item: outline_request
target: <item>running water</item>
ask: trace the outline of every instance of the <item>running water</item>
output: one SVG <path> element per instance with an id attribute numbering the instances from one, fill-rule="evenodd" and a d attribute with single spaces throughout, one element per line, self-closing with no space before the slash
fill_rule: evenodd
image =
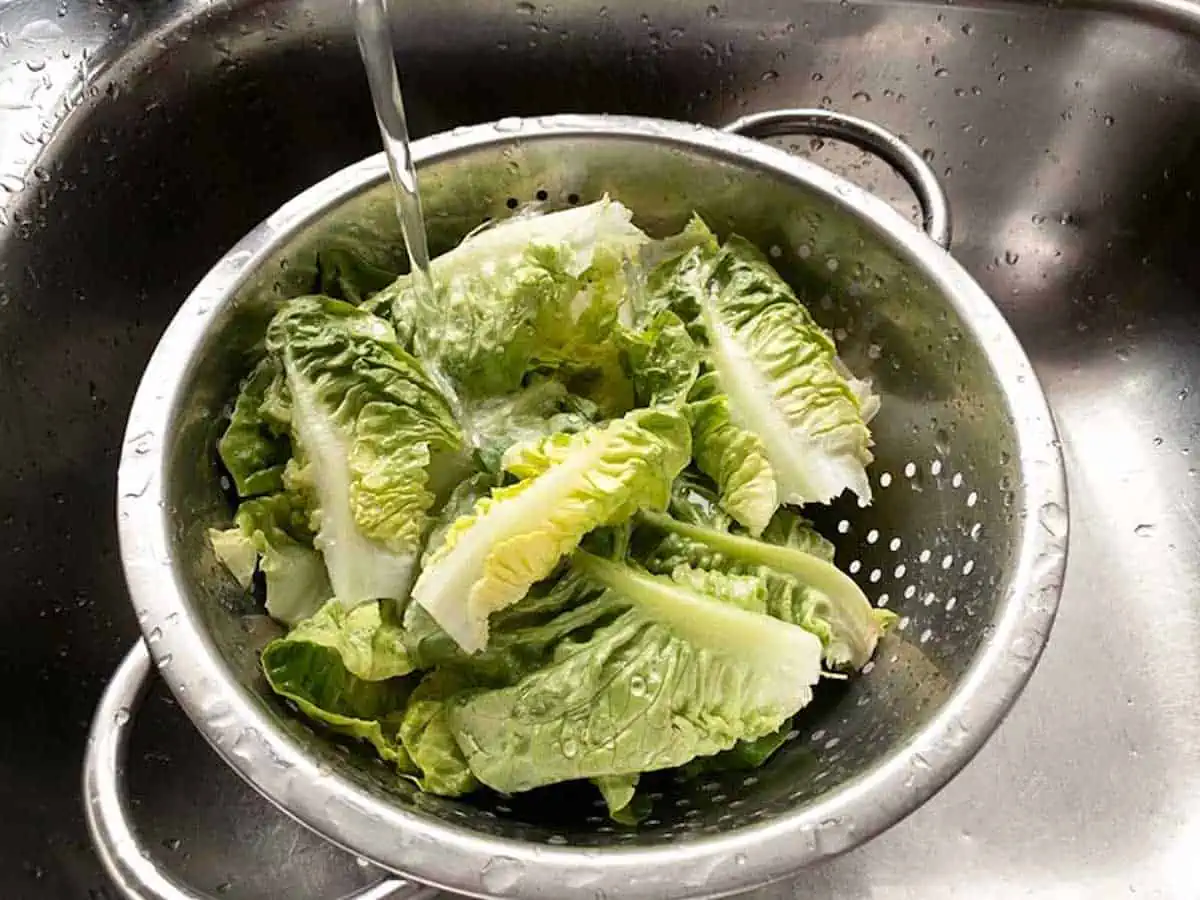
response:
<path id="1" fill-rule="evenodd" d="M 367 74 L 376 115 L 390 172 L 397 211 L 414 278 L 420 289 L 432 295 L 426 230 L 394 53 L 386 0 L 353 0 L 357 42 Z"/>
<path id="2" fill-rule="evenodd" d="M 418 292 L 420 304 L 432 318 L 442 314 L 431 276 L 427 235 L 392 40 L 387 0 L 352 0 L 358 47 L 368 78 L 375 112 L 390 173 L 396 208 L 413 278 L 412 288 Z M 439 367 L 436 348 L 417 346 L 427 374 L 447 399 L 464 432 L 468 431 L 461 403 L 456 391 Z"/>

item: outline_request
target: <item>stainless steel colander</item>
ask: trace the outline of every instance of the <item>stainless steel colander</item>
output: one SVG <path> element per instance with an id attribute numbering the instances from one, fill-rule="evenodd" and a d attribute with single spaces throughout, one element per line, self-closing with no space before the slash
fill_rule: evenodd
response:
<path id="1" fill-rule="evenodd" d="M 274 803 L 334 842 L 405 877 L 471 895 L 557 899 L 714 897 L 758 886 L 860 843 L 915 809 L 965 764 L 998 723 L 1028 678 L 1052 626 L 1065 560 L 1067 510 L 1061 459 L 1045 398 L 1022 350 L 991 301 L 943 248 L 950 236 L 947 201 L 928 166 L 901 141 L 871 124 L 829 112 L 791 111 L 750 117 L 722 131 L 674 122 L 595 116 L 510 120 L 429 137 L 415 146 L 433 250 L 445 250 L 481 222 L 531 201 L 555 208 L 611 195 L 633 208 L 637 222 L 653 235 L 677 231 L 696 210 L 719 232 L 735 230 L 763 248 L 836 339 L 851 369 L 872 378 L 884 401 L 874 429 L 873 506 L 836 505 L 818 514 L 818 526 L 837 543 L 838 559 L 874 601 L 899 613 L 899 624 L 860 678 L 823 687 L 782 750 L 761 771 L 716 775 L 654 795 L 654 815 L 636 830 L 614 826 L 586 791 L 504 799 L 489 794 L 453 800 L 424 795 L 375 760 L 309 729 L 271 694 L 258 670 L 258 649 L 276 632 L 218 566 L 206 543 L 205 530 L 230 519 L 214 461 L 221 413 L 277 300 L 309 289 L 318 251 L 347 240 L 395 266 L 403 255 L 381 156 L 344 169 L 287 204 L 227 253 L 182 305 L 149 363 L 130 414 L 119 477 L 119 528 L 128 585 L 145 637 L 118 671 L 97 713 L 84 771 L 89 824 L 106 867 L 131 898 L 199 897 L 149 860 L 129 824 L 120 774 L 130 715 L 154 661 L 183 708 L 231 766 Z M 832 173 L 752 139 L 784 132 L 838 137 L 871 149 L 894 165 L 912 185 L 925 212 L 926 235 L 877 199 Z M 391 880 L 368 894 L 422 891 Z"/>

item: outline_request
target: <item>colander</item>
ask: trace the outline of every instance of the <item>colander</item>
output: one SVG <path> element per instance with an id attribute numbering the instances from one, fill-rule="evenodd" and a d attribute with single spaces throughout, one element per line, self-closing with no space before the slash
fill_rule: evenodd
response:
<path id="1" fill-rule="evenodd" d="M 1046 641 L 1057 604 L 1065 561 L 1067 514 L 1062 461 L 1046 400 L 1022 350 L 991 300 L 943 248 L 950 236 L 947 200 L 927 164 L 902 141 L 870 123 L 824 110 L 753 115 L 723 131 L 677 122 L 604 116 L 512 119 L 428 137 L 414 145 L 433 251 L 446 250 L 481 222 L 531 202 L 553 209 L 612 195 L 633 209 L 637 223 L 656 236 L 678 231 L 696 210 L 719 232 L 736 231 L 761 246 L 836 340 L 851 369 L 872 379 L 884 402 L 874 424 L 873 505 L 838 504 L 818 512 L 818 526 L 837 543 L 838 560 L 875 602 L 901 617 L 860 677 L 824 684 L 776 756 L 757 772 L 716 774 L 653 794 L 654 814 L 635 830 L 610 823 L 590 792 L 563 787 L 510 798 L 485 793 L 456 800 L 425 795 L 369 755 L 310 729 L 270 692 L 258 668 L 258 650 L 278 631 L 221 569 L 206 543 L 206 530 L 230 521 L 214 453 L 224 407 L 248 365 L 274 304 L 311 288 L 318 251 L 347 241 L 382 265 L 401 266 L 403 252 L 381 155 L 346 168 L 287 203 L 227 253 L 183 303 L 148 364 L 130 414 L 120 465 L 118 510 L 122 563 L 144 637 L 118 670 L 96 714 L 83 774 L 89 826 L 104 864 L 128 897 L 177 899 L 202 897 L 153 863 L 131 827 L 121 775 L 129 721 L 154 662 L 186 713 L 227 762 L 268 799 L 327 838 L 390 871 L 425 884 L 480 897 L 658 900 L 726 895 L 764 884 L 857 845 L 913 811 L 966 763 L 1000 721 L 1026 681 Z M 912 185 L 924 210 L 926 232 L 843 178 L 750 137 L 814 133 L 867 147 L 895 166 Z M 428 889 L 390 878 L 362 894 L 418 896 Z"/>

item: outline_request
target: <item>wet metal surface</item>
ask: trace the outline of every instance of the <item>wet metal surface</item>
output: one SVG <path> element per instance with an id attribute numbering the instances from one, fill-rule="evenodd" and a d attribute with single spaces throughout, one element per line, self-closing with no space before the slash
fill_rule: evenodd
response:
<path id="1" fill-rule="evenodd" d="M 955 221 L 955 254 L 994 296 L 1030 353 L 1059 419 L 1072 493 L 1071 555 L 1065 593 L 1049 648 L 1023 699 L 976 760 L 922 811 L 860 850 L 758 898 L 1009 898 L 1197 897 L 1194 857 L 1200 842 L 1200 477 L 1200 259 L 1194 251 L 1200 205 L 1200 31 L 1185 5 L 1105 3 L 1105 9 L 813 3 L 566 3 L 394 3 L 412 126 L 417 135 L 506 115 L 575 111 L 628 112 L 718 124 L 770 106 L 828 105 L 880 121 L 926 152 L 946 179 Z M 97 3 L 0 0 L 0 464 L 0 678 L 8 688 L 0 747 L 1 897 L 112 897 L 87 844 L 77 785 L 83 738 L 98 694 L 137 631 L 117 565 L 113 516 L 116 449 L 136 381 L 157 337 L 190 288 L 220 254 L 286 198 L 378 145 L 347 14 L 331 3 Z M 144 832 L 158 853 L 197 886 L 232 897 L 335 896 L 369 876 L 353 861 L 276 813 L 226 770 L 161 692 L 149 701 L 134 738 L 130 773 Z M 799 150 L 909 209 L 904 184 L 834 143 L 801 142 Z"/>

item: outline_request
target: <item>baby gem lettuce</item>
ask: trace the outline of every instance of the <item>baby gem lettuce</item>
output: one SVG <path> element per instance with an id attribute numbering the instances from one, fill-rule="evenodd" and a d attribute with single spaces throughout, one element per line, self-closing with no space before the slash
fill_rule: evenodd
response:
<path id="1" fill-rule="evenodd" d="M 868 663 L 889 620 L 834 563 L 832 547 L 798 511 L 850 491 L 869 502 L 870 422 L 880 400 L 839 358 L 833 340 L 759 251 L 735 235 L 722 244 L 698 217 L 680 234 L 654 241 L 633 224 L 631 211 L 607 198 L 562 212 L 519 216 L 477 231 L 433 262 L 430 293 L 339 246 L 321 259 L 314 293 L 282 303 L 265 332 L 261 356 L 231 401 L 218 453 L 238 502 L 231 526 L 210 530 L 211 545 L 239 586 L 261 600 L 281 630 L 262 652 L 263 671 L 273 690 L 299 714 L 343 739 L 359 741 L 426 792 L 450 797 L 487 789 L 509 794 L 570 781 L 590 781 L 617 823 L 631 827 L 651 809 L 646 780 L 758 767 L 776 751 L 823 677 L 847 677 Z"/>

